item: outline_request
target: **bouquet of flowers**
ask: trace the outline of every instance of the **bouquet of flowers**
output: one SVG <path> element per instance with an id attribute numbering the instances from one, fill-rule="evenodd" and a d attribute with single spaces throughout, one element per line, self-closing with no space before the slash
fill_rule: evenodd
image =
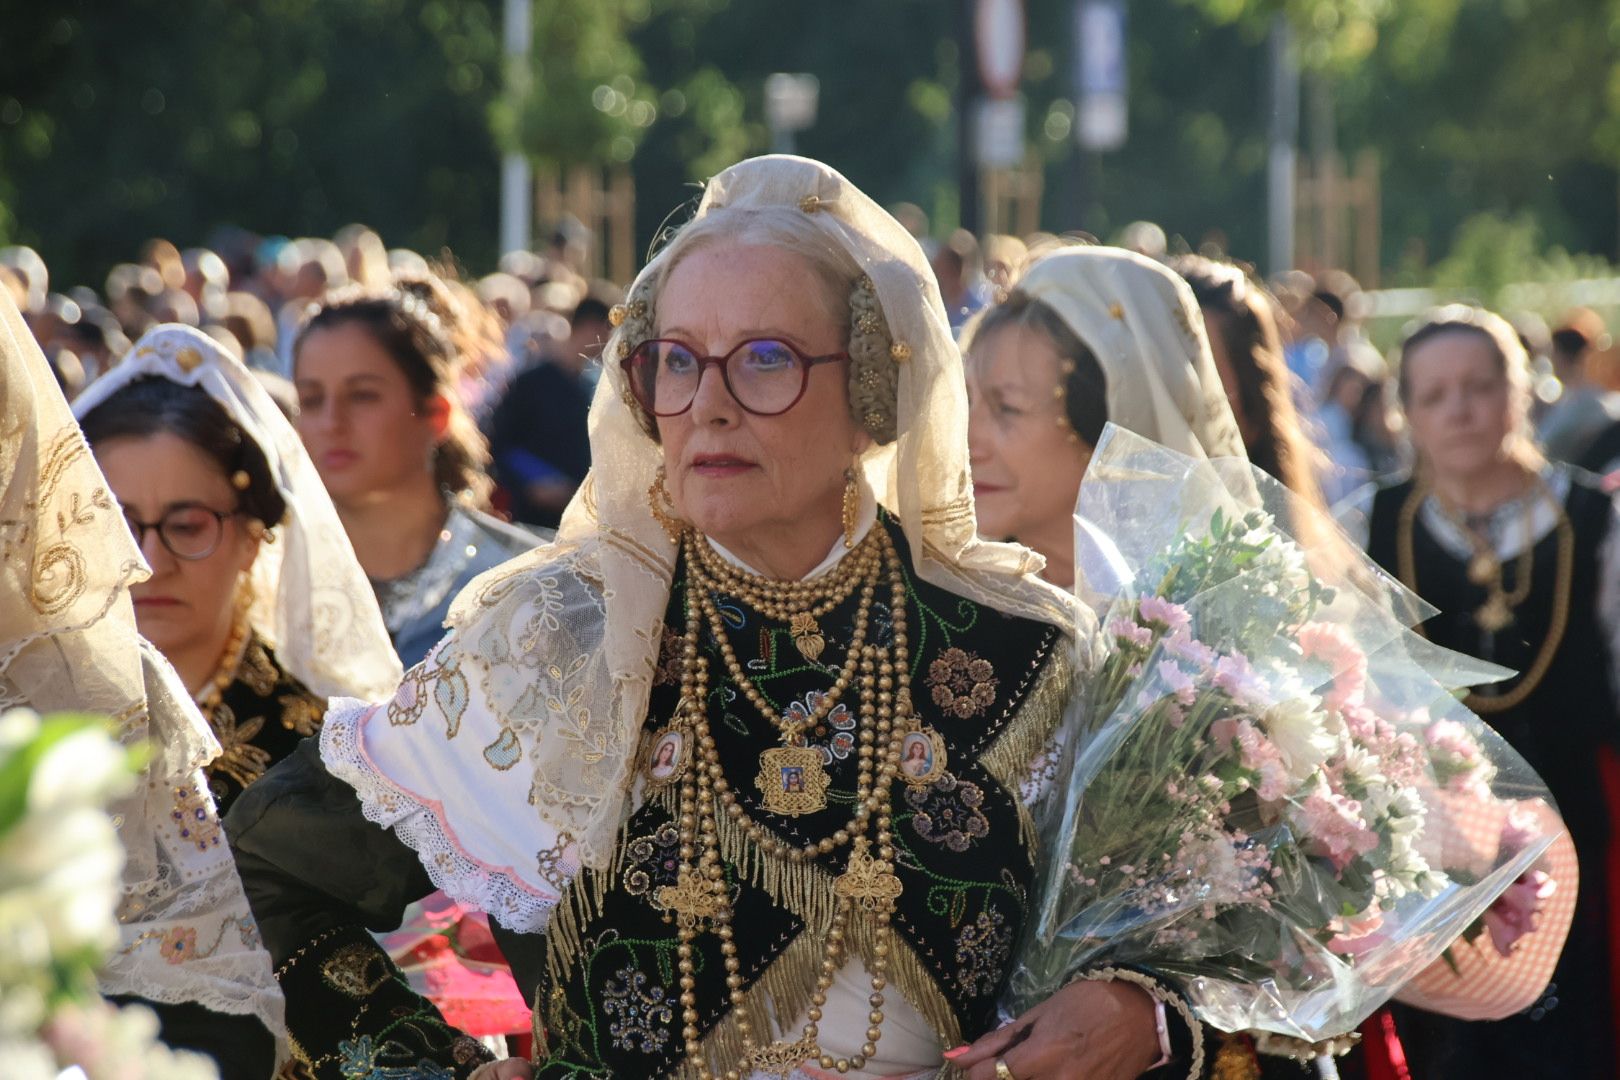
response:
<path id="1" fill-rule="evenodd" d="M 1143 964 L 1183 979 L 1199 1017 L 1224 1031 L 1258 1031 L 1317 1045 L 1348 1032 L 1480 921 L 1497 896 L 1529 875 L 1561 827 L 1542 783 L 1515 753 L 1446 689 L 1505 677 L 1499 669 L 1435 648 L 1406 628 L 1422 615 L 1421 602 L 1376 569 L 1334 529 L 1244 462 L 1200 462 L 1111 428 L 1090 464 L 1077 515 L 1078 587 L 1102 619 L 1103 654 L 1065 723 L 1059 785 L 1043 813 L 1045 880 L 1011 988 L 1015 1010 L 1045 997 L 1085 964 Z M 1489 928 L 1498 947 L 1530 925 L 1497 919 Z"/>
<path id="2" fill-rule="evenodd" d="M 172 1052 L 156 1041 L 158 1022 L 152 1011 L 135 1006 L 119 1009 L 101 1000 L 96 991 L 95 968 L 120 939 L 114 913 L 120 898 L 124 854 L 105 802 L 132 787 L 135 773 L 129 756 L 98 718 L 60 715 L 43 718 L 21 708 L 0 713 L 0 1063 L 8 1080 L 53 1080 L 61 1075 L 100 1080 L 204 1080 L 218 1075 L 211 1061 L 198 1055 Z"/>

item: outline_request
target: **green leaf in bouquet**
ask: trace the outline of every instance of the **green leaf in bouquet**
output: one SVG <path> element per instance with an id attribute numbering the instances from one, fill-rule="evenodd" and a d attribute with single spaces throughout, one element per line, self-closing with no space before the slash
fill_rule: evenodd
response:
<path id="1" fill-rule="evenodd" d="M 0 762 L 0 834 L 7 832 L 26 816 L 30 786 L 35 770 L 51 749 L 63 740 L 90 727 L 108 728 L 108 721 L 90 714 L 56 713 L 41 718 L 34 734 Z"/>

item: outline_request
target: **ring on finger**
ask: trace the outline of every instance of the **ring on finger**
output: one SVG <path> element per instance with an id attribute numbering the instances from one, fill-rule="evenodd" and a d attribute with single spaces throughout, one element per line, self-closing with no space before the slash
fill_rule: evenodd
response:
<path id="1" fill-rule="evenodd" d="M 994 1063 L 995 1073 L 996 1080 L 1018 1080 L 1004 1061 L 1000 1059 L 996 1059 Z"/>

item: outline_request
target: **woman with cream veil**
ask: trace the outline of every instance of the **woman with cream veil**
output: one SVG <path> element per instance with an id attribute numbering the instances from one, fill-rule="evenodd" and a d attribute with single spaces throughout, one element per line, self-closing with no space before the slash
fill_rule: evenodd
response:
<path id="1" fill-rule="evenodd" d="M 46 362 L 10 299 L 0 294 L 0 551 L 0 714 L 13 707 L 109 716 L 123 745 L 142 748 L 144 764 L 133 793 L 111 806 L 124 855 L 118 941 L 100 973 L 100 989 L 118 1002 L 148 1006 L 158 1012 L 163 1042 L 207 1055 L 226 1080 L 269 1080 L 284 1042 L 283 1002 L 233 866 L 203 769 L 221 749 L 170 663 L 138 634 L 130 591 L 151 574 Z"/>
<path id="2" fill-rule="evenodd" d="M 1109 247 L 1074 247 L 1047 254 L 1034 263 L 1004 301 L 980 315 L 964 336 L 970 407 L 969 442 L 979 526 L 987 537 L 1025 542 L 1047 558 L 1043 576 L 1057 584 L 1074 585 L 1078 554 L 1089 578 L 1077 585 L 1082 596 L 1110 596 L 1115 582 L 1089 577 L 1109 564 L 1110 539 L 1074 515 L 1081 483 L 1105 424 L 1110 422 L 1191 457 L 1246 457 L 1242 437 L 1206 335 L 1206 326 L 1191 288 L 1175 271 L 1136 253 Z M 1345 1075 L 1392 1079 L 1408 1075 L 1387 1012 L 1379 1012 L 1363 1026 L 1364 1042 L 1344 1063 Z M 1257 1052 L 1246 1037 L 1221 1036 L 1214 1067 L 1223 1078 L 1310 1076 L 1309 1066 Z M 1289 526 L 1318 556 L 1348 542 L 1307 508 L 1319 504 L 1317 493 L 1306 489 L 1294 505 L 1305 510 Z M 1422 977 L 1404 993 L 1413 1003 L 1463 1015 L 1483 1016 L 1469 994 L 1482 986 L 1433 992 L 1437 980 Z M 1544 985 L 1551 968 L 1512 965 L 1510 959 L 1492 970 L 1498 982 L 1507 970 L 1515 983 Z M 1273 437 L 1289 440 L 1297 433 L 1278 427 Z"/>
<path id="3" fill-rule="evenodd" d="M 997 1014 L 1038 859 L 1031 809 L 1046 793 L 1041 757 L 1092 643 L 1091 617 L 1036 574 L 1040 561 L 1023 547 L 980 541 L 968 481 L 965 384 L 940 297 L 915 239 L 842 176 L 815 161 L 771 156 L 743 162 L 710 181 L 695 216 L 639 275 L 619 311 L 591 415 L 593 471 L 566 513 L 556 542 L 483 575 L 455 603 L 450 632 L 385 704 L 335 704 L 321 733 L 240 799 L 228 822 L 246 885 L 278 969 L 300 1054 L 321 1078 L 409 1068 L 424 1076 L 922 1077 L 945 1074 L 988 1080 L 1202 1075 L 1202 1034 L 1175 988 L 1148 971 L 1090 970 L 1005 1028 Z M 364 932 L 433 887 L 490 913 L 502 950 L 535 1010 L 535 1060 L 493 1063 L 410 992 Z M 923 744 L 927 768 L 902 769 L 906 741 Z"/>

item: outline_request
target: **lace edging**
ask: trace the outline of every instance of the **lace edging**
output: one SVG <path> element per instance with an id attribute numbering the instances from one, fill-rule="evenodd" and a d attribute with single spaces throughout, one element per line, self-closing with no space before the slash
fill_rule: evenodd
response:
<path id="1" fill-rule="evenodd" d="M 351 700 L 334 700 L 319 735 L 322 760 L 330 773 L 356 790 L 365 819 L 392 831 L 413 850 L 435 886 L 457 902 L 482 911 L 516 933 L 543 933 L 561 896 L 538 892 L 510 875 L 478 862 L 460 848 L 437 806 L 424 803 L 399 787 L 365 758 L 361 745 L 361 724 L 375 706 Z"/>

